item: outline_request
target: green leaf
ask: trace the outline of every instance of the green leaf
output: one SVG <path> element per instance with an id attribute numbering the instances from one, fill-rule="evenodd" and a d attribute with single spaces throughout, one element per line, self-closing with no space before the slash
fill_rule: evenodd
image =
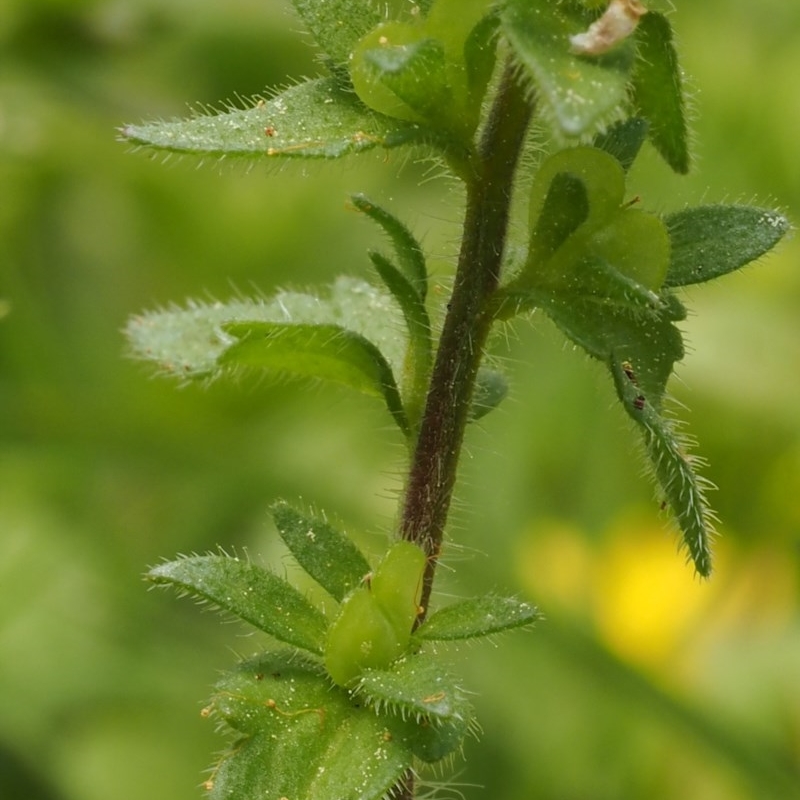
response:
<path id="1" fill-rule="evenodd" d="M 603 150 L 615 158 L 623 168 L 627 172 L 633 164 L 647 136 L 649 126 L 647 121 L 640 117 L 632 117 L 616 123 L 606 130 L 595 137 L 593 144 L 596 148 Z"/>
<path id="2" fill-rule="evenodd" d="M 651 402 L 646 388 L 642 386 L 631 361 L 614 356 L 608 361 L 618 394 L 626 411 L 641 429 L 648 457 L 655 477 L 681 529 L 684 544 L 698 574 L 707 578 L 712 572 L 711 543 L 715 533 L 714 526 L 715 516 L 706 499 L 706 490 L 713 488 L 710 483 L 697 473 L 695 467 L 701 463 L 689 454 L 690 441 L 681 434 L 675 422 L 664 416 L 656 403 Z"/>
<path id="3" fill-rule="evenodd" d="M 226 323 L 222 327 L 225 333 L 235 337 L 240 341 L 229 346 L 219 357 L 218 362 L 221 366 L 257 368 L 290 375 L 324 379 L 340 383 L 369 395 L 384 398 L 388 409 L 403 432 L 407 433 L 409 429 L 402 403 L 390 366 L 376 346 L 359 334 L 336 325 L 324 324 L 288 324 L 255 321 Z"/>
<path id="4" fill-rule="evenodd" d="M 681 72 L 672 39 L 672 30 L 669 21 L 661 14 L 651 11 L 642 18 L 636 31 L 639 53 L 633 78 L 633 99 L 641 114 L 649 123 L 649 138 L 669 166 L 677 173 L 684 174 L 689 171 L 690 161 L 686 115 Z"/>
<path id="5" fill-rule="evenodd" d="M 666 279 L 666 286 L 679 286 L 708 281 L 740 268 L 770 251 L 790 229 L 790 224 L 784 216 L 774 211 L 755 207 L 728 205 L 714 205 L 687 209 L 667 216 L 665 220 L 671 243 L 671 259 Z"/>
<path id="6" fill-rule="evenodd" d="M 350 539 L 323 519 L 304 514 L 282 501 L 271 506 L 270 512 L 280 535 L 301 567 L 337 601 L 342 601 L 347 594 L 361 584 L 370 571 L 370 565 L 362 553 Z"/>
<path id="7" fill-rule="evenodd" d="M 508 383 L 505 377 L 501 372 L 480 366 L 477 375 L 469 412 L 469 421 L 474 422 L 482 418 L 500 405 L 508 393 Z"/>
<path id="8" fill-rule="evenodd" d="M 471 706 L 458 681 L 442 669 L 441 659 L 432 655 L 421 654 L 400 659 L 387 670 L 368 670 L 362 674 L 354 692 L 361 697 L 379 713 L 396 717 L 395 730 L 400 732 L 399 738 L 420 758 L 428 762 L 434 762 L 448 755 L 459 747 L 467 733 L 475 727 Z"/>
<path id="9" fill-rule="evenodd" d="M 375 114 L 358 101 L 352 92 L 341 88 L 334 79 L 317 79 L 298 84 L 267 100 L 260 99 L 250 108 L 228 110 L 223 113 L 199 115 L 186 120 L 129 125 L 120 130 L 122 137 L 134 144 L 170 152 L 229 158 L 335 158 L 379 147 L 390 148 L 420 141 L 424 133 L 416 127 Z"/>
<path id="10" fill-rule="evenodd" d="M 385 3 L 380 0 L 292 0 L 295 9 L 306 25 L 320 48 L 336 65 L 347 64 L 352 51 L 359 39 L 383 20 L 385 12 Z"/>
<path id="11" fill-rule="evenodd" d="M 535 85 L 538 97 L 556 130 L 566 137 L 578 137 L 598 131 L 619 115 L 627 97 L 627 88 L 635 59 L 635 48 L 632 41 L 625 41 L 608 54 L 590 59 L 573 54 L 570 50 L 570 37 L 584 30 L 592 19 L 591 15 L 575 7 L 549 2 L 532 2 L 528 0 L 508 0 L 501 14 L 502 27 L 518 60 Z"/>
<path id="12" fill-rule="evenodd" d="M 527 603 L 511 598 L 487 595 L 458 602 L 438 610 L 430 615 L 422 626 L 415 631 L 414 638 L 420 640 L 460 640 L 492 635 L 504 631 L 533 624 L 542 617 L 535 607 Z"/>
<path id="13" fill-rule="evenodd" d="M 428 276 L 425 258 L 422 248 L 417 240 L 406 226 L 396 217 L 387 210 L 373 202 L 363 194 L 354 194 L 351 199 L 356 208 L 382 227 L 391 240 L 397 257 L 398 263 L 406 279 L 413 287 L 423 301 L 426 297 L 428 285 Z"/>
<path id="14" fill-rule="evenodd" d="M 293 653 L 266 653 L 240 665 L 235 672 L 227 673 L 218 684 L 209 711 L 223 719 L 228 727 L 240 736 L 215 769 L 209 782 L 211 800 L 257 800 L 287 798 L 294 800 L 383 800 L 413 761 L 408 748 L 392 731 L 391 721 L 375 714 L 373 710 L 352 701 L 344 691 L 331 687 L 328 678 Z"/>
<path id="15" fill-rule="evenodd" d="M 227 303 L 191 304 L 185 309 L 152 312 L 132 317 L 125 331 L 136 356 L 156 363 L 166 373 L 193 379 L 216 378 L 238 365 L 232 356 L 226 355 L 231 348 L 241 348 L 236 355 L 239 366 L 247 355 L 247 347 L 226 330 L 227 326 L 242 324 L 242 328 L 229 328 L 243 333 L 263 322 L 262 334 L 294 327 L 298 330 L 274 334 L 272 367 L 301 375 L 312 374 L 346 382 L 370 394 L 383 396 L 401 429 L 408 430 L 393 377 L 402 371 L 405 359 L 406 341 L 398 333 L 403 328 L 403 316 L 392 297 L 362 281 L 340 276 L 325 298 L 302 293 L 281 292 L 268 301 L 237 300 Z M 295 362 L 292 355 L 302 351 L 304 340 L 307 345 L 306 355 Z M 319 357 L 314 361 L 315 347 Z M 316 332 L 308 329 L 319 326 Z"/>
<path id="16" fill-rule="evenodd" d="M 168 584 L 182 592 L 230 613 L 251 624 L 281 641 L 306 650 L 318 655 L 322 653 L 327 632 L 327 619 L 303 595 L 281 578 L 249 561 L 223 555 L 185 557 L 153 567 L 146 575 L 147 579 L 157 584 Z"/>

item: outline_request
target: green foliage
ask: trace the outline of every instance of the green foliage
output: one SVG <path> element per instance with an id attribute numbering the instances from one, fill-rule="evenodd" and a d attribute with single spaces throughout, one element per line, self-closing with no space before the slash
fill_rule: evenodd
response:
<path id="1" fill-rule="evenodd" d="M 473 638 L 532 624 L 539 617 L 534 607 L 493 595 L 449 606 L 420 627 L 412 640 L 412 627 L 420 612 L 419 599 L 426 556 L 418 546 L 406 541 L 394 542 L 373 572 L 354 543 L 325 521 L 279 503 L 272 507 L 276 526 L 299 564 L 341 604 L 329 619 L 286 581 L 253 563 L 226 556 L 193 556 L 153 567 L 146 578 L 159 585 L 167 585 L 246 621 L 280 641 L 301 650 L 272 650 L 242 663 L 219 681 L 207 712 L 220 716 L 237 741 L 216 767 L 208 785 L 211 798 L 289 796 L 320 800 L 381 799 L 416 759 L 437 762 L 457 749 L 475 725 L 468 700 L 456 679 L 444 673 L 439 655 L 420 651 L 425 640 Z"/>
<path id="2" fill-rule="evenodd" d="M 628 173 L 647 138 L 673 172 L 686 173 L 690 163 L 683 83 L 667 16 L 634 7 L 631 17 L 605 36 L 593 3 L 516 0 L 433 0 L 384 17 L 373 0 L 296 0 L 295 7 L 323 53 L 332 76 L 302 83 L 248 109 L 122 129 L 127 140 L 159 150 L 220 156 L 333 158 L 375 147 L 419 147 L 436 154 L 467 191 L 467 208 L 459 266 L 441 332 L 433 325 L 428 271 L 423 248 L 400 218 L 358 193 L 351 203 L 387 233 L 394 252 L 368 254 L 383 289 L 353 278 L 339 278 L 326 293 L 279 292 L 270 300 L 198 304 L 136 316 L 126 329 L 135 354 L 182 378 L 205 380 L 248 370 L 335 382 L 382 400 L 406 439 L 411 462 L 399 525 L 400 540 L 388 547 L 373 572 L 357 546 L 326 522 L 279 503 L 272 508 L 279 533 L 300 565 L 337 603 L 324 613 L 284 580 L 248 562 L 224 556 L 194 556 L 155 567 L 147 577 L 233 613 L 296 650 L 265 653 L 222 679 L 210 708 L 240 737 L 209 781 L 212 797 L 366 798 L 413 797 L 416 762 L 436 762 L 456 751 L 476 724 L 465 695 L 430 643 L 490 635 L 534 623 L 538 612 L 527 603 L 492 595 L 459 602 L 427 615 L 466 424 L 498 406 L 508 389 L 502 373 L 482 367 L 481 359 L 492 325 L 541 308 L 571 341 L 606 366 L 624 410 L 640 431 L 660 494 L 678 522 L 688 556 L 701 577 L 710 575 L 714 514 L 668 401 L 668 382 L 685 349 L 679 327 L 687 312 L 674 289 L 732 272 L 769 251 L 788 232 L 788 221 L 776 212 L 741 206 L 708 206 L 663 216 L 641 209 L 627 187 Z M 513 180 L 533 162 L 525 256 L 511 276 L 502 275 Z M 550 128 L 551 152 L 524 158 L 529 120 L 537 109 Z M 499 41 L 509 54 L 503 73 L 492 80 Z"/>

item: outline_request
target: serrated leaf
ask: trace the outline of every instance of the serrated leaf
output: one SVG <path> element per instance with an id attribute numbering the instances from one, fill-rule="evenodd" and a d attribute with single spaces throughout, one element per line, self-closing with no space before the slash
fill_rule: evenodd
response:
<path id="1" fill-rule="evenodd" d="M 157 584 L 167 584 L 193 597 L 234 615 L 283 642 L 321 655 L 327 632 L 327 621 L 324 615 L 297 590 L 285 581 L 267 570 L 248 561 L 223 555 L 185 557 L 156 566 L 147 573 L 147 579 Z"/>
<path id="2" fill-rule="evenodd" d="M 528 0 L 508 0 L 501 15 L 502 27 L 518 60 L 535 85 L 538 96 L 557 131 L 567 137 L 578 137 L 597 131 L 619 114 L 627 96 L 627 87 L 633 67 L 635 50 L 633 41 L 625 41 L 608 54 L 592 59 L 578 56 L 570 52 L 570 37 L 585 29 L 592 19 L 591 15 L 577 8 L 554 3 L 532 2 Z"/>
<path id="3" fill-rule="evenodd" d="M 647 136 L 649 126 L 647 121 L 640 117 L 632 117 L 616 123 L 605 131 L 597 135 L 593 142 L 594 147 L 603 150 L 615 158 L 623 168 L 627 172 L 633 164 Z"/>
<path id="4" fill-rule="evenodd" d="M 726 205 L 714 205 L 687 209 L 667 216 L 665 220 L 671 243 L 671 258 L 666 280 L 666 286 L 680 286 L 708 281 L 743 267 L 771 250 L 790 229 L 790 224 L 784 216 L 772 210 L 746 206 Z"/>
<path id="5" fill-rule="evenodd" d="M 337 601 L 342 601 L 346 595 L 360 584 L 371 569 L 368 561 L 351 539 L 323 519 L 305 514 L 293 508 L 284 502 L 278 502 L 271 507 L 270 511 L 279 533 L 299 565 Z"/>
<path id="6" fill-rule="evenodd" d="M 362 697 L 381 714 L 396 716 L 395 729 L 400 739 L 420 758 L 428 762 L 435 762 L 448 755 L 460 746 L 465 736 L 475 725 L 470 704 L 465 693 L 459 686 L 457 681 L 443 670 L 440 659 L 432 655 L 421 654 L 400 659 L 387 670 L 368 670 L 363 673 L 356 688 L 356 696 Z"/>
<path id="7" fill-rule="evenodd" d="M 633 99 L 640 113 L 649 123 L 648 135 L 653 144 L 670 167 L 677 173 L 684 174 L 689 171 L 690 159 L 682 76 L 672 38 L 672 28 L 666 17 L 652 10 L 641 19 L 636 32 L 639 53 L 633 77 Z"/>
<path id="8" fill-rule="evenodd" d="M 217 685 L 210 711 L 221 717 L 232 730 L 242 734 L 216 768 L 209 782 L 211 800 L 257 800 L 287 798 L 294 800 L 383 800 L 411 763 L 412 757 L 408 747 L 392 733 L 391 726 L 371 709 L 353 702 L 345 692 L 331 686 L 329 680 L 312 665 L 290 653 L 265 653 L 239 666 L 236 671 L 227 673 Z"/>
<path id="9" fill-rule="evenodd" d="M 380 0 L 292 0 L 292 4 L 306 25 L 320 48 L 336 64 L 346 64 L 355 45 L 359 39 L 383 20 L 385 13 L 385 3 Z"/>
<path id="10" fill-rule="evenodd" d="M 433 612 L 414 633 L 414 638 L 421 640 L 459 640 L 492 635 L 504 631 L 533 624 L 542 617 L 537 609 L 530 604 L 511 598 L 487 595 L 458 602 Z"/>
<path id="11" fill-rule="evenodd" d="M 223 332 L 239 339 L 218 356 L 220 366 L 258 368 L 285 374 L 324 379 L 342 384 L 369 395 L 383 398 L 388 409 L 403 432 L 408 433 L 408 423 L 391 368 L 377 347 L 361 335 L 337 325 L 323 324 L 289 324 L 254 321 L 224 323 Z"/>
<path id="12" fill-rule="evenodd" d="M 363 105 L 353 93 L 340 87 L 335 79 L 325 78 L 308 81 L 294 86 L 267 100 L 260 99 L 252 107 L 213 114 L 202 114 L 186 120 L 160 121 L 127 126 L 120 130 L 122 137 L 134 144 L 170 152 L 229 158 L 335 158 L 379 147 L 391 148 L 421 140 L 422 133 L 417 127 L 375 113 Z"/>

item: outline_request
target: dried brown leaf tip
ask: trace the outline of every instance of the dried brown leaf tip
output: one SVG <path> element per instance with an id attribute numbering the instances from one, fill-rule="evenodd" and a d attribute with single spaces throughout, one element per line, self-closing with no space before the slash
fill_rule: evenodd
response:
<path id="1" fill-rule="evenodd" d="M 605 53 L 627 38 L 635 29 L 641 16 L 648 12 L 639 0 L 611 0 L 604 14 L 599 18 L 584 32 L 570 37 L 571 50 L 574 54 L 595 56 Z"/>

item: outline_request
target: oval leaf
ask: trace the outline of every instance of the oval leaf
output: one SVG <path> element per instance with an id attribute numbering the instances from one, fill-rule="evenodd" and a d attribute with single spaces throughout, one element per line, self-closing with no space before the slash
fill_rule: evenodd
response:
<path id="1" fill-rule="evenodd" d="M 648 135 L 653 144 L 670 167 L 677 173 L 684 174 L 689 171 L 690 161 L 688 141 L 688 127 L 686 119 L 681 72 L 672 39 L 672 28 L 667 18 L 657 12 L 649 12 L 640 21 L 636 34 L 639 49 L 639 53 L 633 78 L 633 96 L 640 113 L 649 123 Z"/>
<path id="2" fill-rule="evenodd" d="M 277 502 L 270 509 L 273 519 L 280 535 L 301 567 L 335 599 L 340 602 L 350 592 L 361 584 L 370 571 L 370 564 L 351 539 L 322 519 L 304 514 L 283 502 Z"/>
<path id="3" fill-rule="evenodd" d="M 667 216 L 665 220 L 671 243 L 671 259 L 666 279 L 666 286 L 681 286 L 710 280 L 742 267 L 771 250 L 790 229 L 789 220 L 775 211 L 747 206 L 717 205 L 691 208 Z"/>
<path id="4" fill-rule="evenodd" d="M 322 653 L 327 632 L 327 619 L 301 593 L 281 578 L 249 561 L 223 555 L 185 557 L 153 567 L 145 577 L 154 583 L 170 585 L 182 592 L 234 615 L 281 641 L 309 651 L 318 655 Z"/>

